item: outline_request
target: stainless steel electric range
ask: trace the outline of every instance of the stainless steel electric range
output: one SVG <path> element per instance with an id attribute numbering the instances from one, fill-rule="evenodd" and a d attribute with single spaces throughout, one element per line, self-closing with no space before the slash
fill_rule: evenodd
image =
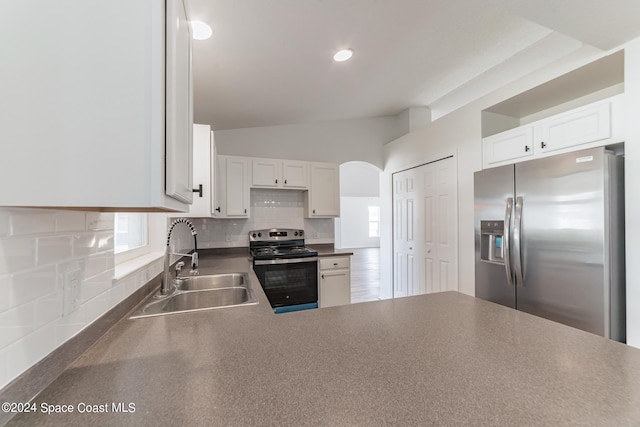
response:
<path id="1" fill-rule="evenodd" d="M 280 313 L 314 308 L 318 308 L 318 282 L 317 251 L 305 246 L 304 231 L 299 229 L 268 229 L 264 230 L 254 230 L 249 233 L 249 247 L 253 262 L 253 268 L 270 303 L 276 313 Z"/>

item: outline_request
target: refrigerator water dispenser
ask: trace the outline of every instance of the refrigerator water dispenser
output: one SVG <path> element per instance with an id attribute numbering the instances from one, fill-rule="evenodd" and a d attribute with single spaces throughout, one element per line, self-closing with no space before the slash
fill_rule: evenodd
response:
<path id="1" fill-rule="evenodd" d="M 494 220 L 490 221 L 481 221 L 481 252 L 480 250 L 481 260 L 494 263 L 504 264 L 503 239 L 504 221 L 498 220 Z"/>

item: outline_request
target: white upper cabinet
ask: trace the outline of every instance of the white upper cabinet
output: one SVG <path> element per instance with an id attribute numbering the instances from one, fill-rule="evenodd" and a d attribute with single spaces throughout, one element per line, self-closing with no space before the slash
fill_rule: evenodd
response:
<path id="1" fill-rule="evenodd" d="M 310 163 L 310 181 L 309 190 L 305 195 L 306 200 L 305 207 L 305 217 L 338 217 L 340 212 L 339 166 L 335 164 L 321 163 Z"/>
<path id="2" fill-rule="evenodd" d="M 216 187 L 218 205 L 214 210 L 214 216 L 222 218 L 248 218 L 250 215 L 250 188 L 249 184 L 250 180 L 249 162 L 248 158 L 224 156 L 218 156 L 217 163 L 218 171 L 217 173 L 218 183 Z"/>
<path id="3" fill-rule="evenodd" d="M 104 210 L 186 211 L 192 197 L 191 106 L 191 40 L 184 0 L 155 0 L 141 1 L 117 0 L 94 2 L 88 8 L 86 0 L 67 0 L 62 8 L 59 2 L 12 2 L 12 6 L 0 16 L 0 44 L 4 47 L 0 78 L 4 82 L 0 104 L 0 140 L 4 149 L 0 161 L 0 181 L 16 185 L 4 185 L 0 195 L 0 206 L 35 206 L 81 208 Z M 38 30 L 23 37 L 25 21 Z"/>
<path id="4" fill-rule="evenodd" d="M 616 126 L 616 119 L 622 115 L 622 107 L 618 97 L 613 97 L 608 100 L 595 103 L 552 116 L 484 138 L 483 143 L 483 167 L 487 168 L 574 150 L 621 142 L 623 141 L 620 125 Z M 618 119 L 618 123 L 623 122 Z"/>
<path id="5" fill-rule="evenodd" d="M 592 105 L 550 118 L 541 122 L 537 128 L 540 133 L 535 140 L 540 144 L 536 148 L 543 152 L 553 151 L 590 142 L 603 140 L 611 137 L 611 104 L 607 102 Z"/>
<path id="6" fill-rule="evenodd" d="M 266 188 L 280 188 L 307 189 L 308 164 L 306 162 L 270 159 L 252 159 L 252 186 Z"/>
<path id="7" fill-rule="evenodd" d="M 483 139 L 483 155 L 486 165 L 491 165 L 498 163 L 529 157 L 533 155 L 533 126 L 525 126 L 503 132 Z"/>
<path id="8" fill-rule="evenodd" d="M 193 198 L 192 167 L 193 154 L 191 145 L 193 124 L 192 89 L 191 30 L 184 0 L 170 0 L 166 2 L 167 12 L 166 47 L 166 164 L 166 194 L 186 203 L 192 203 Z"/>

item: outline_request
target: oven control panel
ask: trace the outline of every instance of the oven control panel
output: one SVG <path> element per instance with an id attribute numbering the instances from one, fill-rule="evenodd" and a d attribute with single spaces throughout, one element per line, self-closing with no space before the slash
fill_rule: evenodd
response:
<path id="1" fill-rule="evenodd" d="M 298 229 L 267 229 L 263 230 L 254 230 L 249 232 L 249 238 L 251 242 L 260 241 L 275 241 L 273 242 L 292 240 L 304 238 L 304 230 Z"/>

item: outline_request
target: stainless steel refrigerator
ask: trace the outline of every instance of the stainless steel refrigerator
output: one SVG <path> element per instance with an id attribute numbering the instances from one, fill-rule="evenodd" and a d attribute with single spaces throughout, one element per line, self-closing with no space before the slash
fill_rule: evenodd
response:
<path id="1" fill-rule="evenodd" d="M 478 297 L 625 343 L 624 208 L 623 158 L 601 147 L 483 170 L 475 173 L 475 292 Z"/>

